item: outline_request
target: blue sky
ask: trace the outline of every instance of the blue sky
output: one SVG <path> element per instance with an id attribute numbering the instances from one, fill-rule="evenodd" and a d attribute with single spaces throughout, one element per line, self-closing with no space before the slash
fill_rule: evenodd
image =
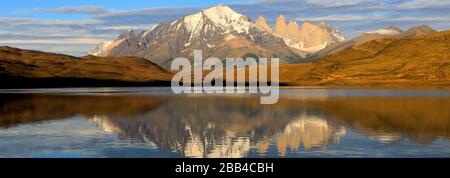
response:
<path id="1" fill-rule="evenodd" d="M 52 19 L 81 19 L 83 18 L 82 14 L 75 15 L 73 14 L 65 16 L 60 16 L 60 14 L 44 13 L 31 13 L 30 9 L 41 8 L 49 9 L 53 8 L 66 7 L 93 6 L 100 7 L 111 10 L 130 10 L 150 8 L 179 7 L 185 6 L 198 7 L 204 7 L 211 6 L 223 3 L 246 2 L 242 0 L 227 1 L 221 0 L 129 0 L 125 1 L 121 0 L 55 0 L 1 0 L 0 12 L 0 16 L 7 17 L 34 17 Z"/>
<path id="2" fill-rule="evenodd" d="M 219 4 L 226 4 L 238 12 L 250 16 L 253 20 L 262 15 L 272 24 L 279 15 L 283 14 L 289 19 L 294 19 L 300 22 L 307 21 L 319 22 L 323 21 L 337 28 L 348 38 L 352 38 L 364 32 L 388 26 L 397 26 L 404 29 L 417 25 L 426 24 L 438 30 L 450 29 L 450 1 L 442 0 L 248 0 L 244 1 L 204 0 L 119 0 L 28 0 L 0 0 L 0 45 L 6 45 L 24 48 L 69 54 L 78 56 L 83 55 L 101 41 L 114 39 L 122 32 L 130 28 L 144 30 L 162 21 L 170 21 L 197 11 L 203 8 Z"/>

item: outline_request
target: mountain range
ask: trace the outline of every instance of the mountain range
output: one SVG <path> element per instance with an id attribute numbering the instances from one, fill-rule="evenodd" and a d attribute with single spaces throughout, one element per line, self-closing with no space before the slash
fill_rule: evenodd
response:
<path id="1" fill-rule="evenodd" d="M 300 28 L 296 22 L 291 20 L 286 26 L 285 16 L 279 16 L 274 30 L 268 25 L 263 17 L 259 17 L 256 22 L 252 22 L 249 17 L 238 13 L 226 6 L 219 5 L 205 9 L 197 13 L 182 17 L 174 21 L 159 24 L 146 31 L 143 31 L 137 34 L 131 29 L 119 36 L 116 40 L 102 43 L 88 54 L 99 56 L 135 56 L 145 58 L 167 69 L 169 68 L 172 60 L 178 57 L 185 57 L 192 59 L 194 49 L 202 49 L 204 58 L 213 57 L 217 57 L 221 59 L 228 57 L 276 57 L 280 58 L 282 64 L 304 62 L 304 57 L 308 54 L 319 51 L 332 44 L 345 41 L 345 38 L 335 29 L 323 23 L 317 24 L 306 22 Z"/>
<path id="2" fill-rule="evenodd" d="M 299 27 L 298 23 L 294 20 L 290 20 L 288 24 L 286 24 L 286 20 L 284 16 L 280 15 L 277 19 L 275 28 L 272 31 L 272 27 L 266 22 L 265 18 L 261 16 L 257 19 L 255 23 L 259 26 L 263 28 L 267 31 L 278 37 L 282 38 L 288 46 L 294 49 L 299 50 L 305 53 L 305 54 L 314 53 L 323 49 L 330 45 L 338 42 L 342 42 L 346 40 L 344 36 L 336 29 L 322 22 L 318 24 L 313 23 L 309 22 L 305 22 Z"/>
<path id="3" fill-rule="evenodd" d="M 164 22 L 140 33 L 136 33 L 131 29 L 123 33 L 116 40 L 103 42 L 88 54 L 102 57 L 109 56 L 115 57 L 122 56 L 133 56 L 145 58 L 167 69 L 169 68 L 172 60 L 178 57 L 185 57 L 192 60 L 194 49 L 202 49 L 204 59 L 211 57 L 217 57 L 221 59 L 228 57 L 279 57 L 282 64 L 300 63 L 318 59 L 355 45 L 359 45 L 372 40 L 386 38 L 427 35 L 437 31 L 425 25 L 413 27 L 405 31 L 393 26 L 367 32 L 355 38 L 348 40 L 336 29 L 323 22 L 318 23 L 304 22 L 300 25 L 294 19 L 286 23 L 286 19 L 282 14 L 278 17 L 274 27 L 268 24 L 265 18 L 261 16 L 253 23 L 249 17 L 238 13 L 226 6 L 219 5 L 205 9 L 192 15 L 185 16 L 171 22 Z"/>
<path id="4" fill-rule="evenodd" d="M 135 56 L 145 58 L 167 69 L 170 68 L 171 61 L 178 57 L 183 57 L 193 60 L 193 53 L 194 49 L 202 49 L 204 59 L 211 57 L 217 57 L 221 59 L 228 57 L 251 57 L 255 56 L 266 57 L 271 57 L 275 56 L 280 58 L 280 62 L 286 64 L 300 62 L 302 58 L 300 54 L 291 49 L 284 43 L 283 39 L 276 37 L 262 28 L 251 22 L 250 18 L 244 15 L 237 13 L 226 6 L 215 6 L 203 10 L 197 13 L 183 17 L 171 22 L 162 23 L 146 31 L 136 34 L 133 30 L 129 30 L 119 36 L 119 38 L 111 42 L 103 43 L 90 53 L 91 55 L 102 56 Z"/>

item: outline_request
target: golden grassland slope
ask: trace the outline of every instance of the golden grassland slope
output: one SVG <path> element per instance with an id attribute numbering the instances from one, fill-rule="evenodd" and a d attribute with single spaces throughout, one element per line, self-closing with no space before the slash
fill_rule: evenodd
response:
<path id="1" fill-rule="evenodd" d="M 425 36 L 384 39 L 374 40 L 357 46 L 351 47 L 319 60 L 309 63 L 289 65 L 281 65 L 280 72 L 280 82 L 292 85 L 359 85 L 363 86 L 372 85 L 450 85 L 450 31 L 448 30 Z"/>
<path id="2" fill-rule="evenodd" d="M 3 76 L 30 78 L 80 78 L 100 80 L 112 80 L 132 82 L 166 81 L 170 81 L 172 73 L 166 71 L 155 64 L 143 58 L 131 57 L 104 57 L 86 56 L 81 58 L 65 55 L 42 52 L 38 51 L 26 50 L 2 46 L 0 49 L 0 74 Z"/>

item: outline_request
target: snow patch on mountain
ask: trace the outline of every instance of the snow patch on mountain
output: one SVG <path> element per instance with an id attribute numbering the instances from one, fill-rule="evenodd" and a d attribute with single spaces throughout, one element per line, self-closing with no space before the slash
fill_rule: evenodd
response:
<path id="1" fill-rule="evenodd" d="M 237 13 L 228 7 L 226 6 L 218 5 L 220 6 L 216 6 L 203 10 L 204 15 L 205 15 L 211 20 L 215 23 L 223 26 L 227 26 L 231 23 L 240 21 L 243 19 L 240 17 L 244 16 L 244 15 Z"/>
<path id="2" fill-rule="evenodd" d="M 330 33 L 340 42 L 346 41 L 346 39 L 339 31 L 335 29 L 336 30 L 334 30 Z"/>
<path id="3" fill-rule="evenodd" d="M 98 56 L 102 54 L 101 53 L 109 49 L 107 48 L 110 48 L 110 44 L 114 41 L 103 41 L 105 42 L 101 42 L 98 46 L 97 44 L 96 48 L 88 53 L 90 55 Z"/>
<path id="4" fill-rule="evenodd" d="M 397 35 L 402 33 L 402 32 L 396 29 L 381 29 L 374 31 L 369 31 L 365 33 L 369 34 L 373 34 L 388 35 Z"/>
<path id="5" fill-rule="evenodd" d="M 325 43 L 310 47 L 305 47 L 303 42 L 295 42 L 291 40 L 287 39 L 285 39 L 285 44 L 292 48 L 307 52 L 312 53 L 319 51 L 325 48 L 329 45 L 329 43 Z"/>

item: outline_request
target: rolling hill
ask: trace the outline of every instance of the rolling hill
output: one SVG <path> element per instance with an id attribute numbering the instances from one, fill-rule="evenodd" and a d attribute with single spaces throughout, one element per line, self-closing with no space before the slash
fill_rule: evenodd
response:
<path id="1" fill-rule="evenodd" d="M 86 56 L 81 58 L 65 55 L 42 52 L 1 46 L 0 49 L 0 80 L 2 83 L 1 88 L 32 87 L 65 87 L 88 86 L 111 86 L 134 85 L 169 85 L 172 74 L 146 59 L 134 57 L 106 57 Z"/>
<path id="2" fill-rule="evenodd" d="M 423 36 L 406 37 L 398 38 L 376 39 L 356 46 L 350 47 L 321 59 L 310 63 L 287 65 L 281 65 L 280 74 L 281 82 L 291 85 L 338 85 L 336 86 L 360 85 L 364 86 L 371 85 L 450 85 L 450 30 L 447 30 Z"/>

